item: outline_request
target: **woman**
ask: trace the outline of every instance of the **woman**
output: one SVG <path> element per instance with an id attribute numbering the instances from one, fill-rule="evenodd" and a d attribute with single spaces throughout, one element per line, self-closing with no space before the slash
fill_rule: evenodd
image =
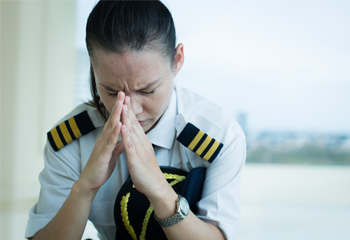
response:
<path id="1" fill-rule="evenodd" d="M 87 22 L 86 35 L 86 42 L 91 62 L 91 88 L 93 99 L 92 103 L 80 105 L 65 117 L 49 132 L 44 154 L 45 166 L 39 177 L 42 186 L 38 202 L 31 210 L 26 233 L 28 239 L 81 239 L 88 217 L 94 224 L 102 239 L 116 239 L 116 229 L 113 213 L 115 199 L 123 184 L 130 176 L 136 190 L 146 196 L 153 208 L 154 215 L 168 239 L 235 239 L 240 217 L 239 204 L 240 174 L 245 160 L 245 137 L 237 123 L 212 103 L 188 90 L 175 86 L 174 81 L 184 62 L 184 44 L 176 44 L 175 28 L 171 15 L 164 5 L 158 1 L 144 2 L 99 1 L 92 11 Z M 169 184 L 159 166 L 170 166 L 188 172 L 197 167 L 206 167 L 206 174 L 200 201 L 196 205 L 197 215 L 190 211 L 184 214 L 177 213 L 178 209 L 188 206 Z M 134 240 L 138 235 L 129 224 L 129 232 Z M 129 219 L 123 219 L 125 226 Z"/>

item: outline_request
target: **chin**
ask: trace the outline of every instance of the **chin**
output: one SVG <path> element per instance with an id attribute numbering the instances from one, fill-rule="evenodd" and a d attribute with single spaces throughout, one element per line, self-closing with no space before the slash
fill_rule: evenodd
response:
<path id="1" fill-rule="evenodd" d="M 153 124 L 146 124 L 143 126 L 142 127 L 144 131 L 146 134 L 153 129 L 156 125 L 156 123 L 151 123 Z"/>
<path id="2" fill-rule="evenodd" d="M 146 135 L 149 131 L 150 131 L 151 127 L 147 126 L 145 127 L 143 127 L 143 129 Z"/>

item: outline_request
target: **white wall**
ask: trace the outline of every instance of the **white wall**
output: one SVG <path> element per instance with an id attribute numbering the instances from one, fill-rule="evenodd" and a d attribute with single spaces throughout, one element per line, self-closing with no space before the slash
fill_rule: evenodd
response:
<path id="1" fill-rule="evenodd" d="M 38 174 L 43 167 L 42 151 L 45 143 L 46 134 L 56 122 L 73 108 L 74 102 L 75 54 L 75 1 L 1 1 L 1 234 L 0 239 L 23 239 L 29 210 L 37 200 L 39 192 Z"/>

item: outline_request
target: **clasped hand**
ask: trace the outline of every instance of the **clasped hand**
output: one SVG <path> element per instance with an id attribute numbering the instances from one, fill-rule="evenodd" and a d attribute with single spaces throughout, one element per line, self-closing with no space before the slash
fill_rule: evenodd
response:
<path id="1" fill-rule="evenodd" d="M 98 189 L 109 179 L 115 168 L 118 157 L 125 151 L 130 175 L 137 190 L 149 197 L 157 197 L 160 193 L 161 188 L 167 184 L 160 169 L 151 143 L 137 119 L 132 109 L 130 102 L 130 97 L 125 97 L 124 92 L 119 92 L 116 102 L 105 125 L 101 134 L 97 140 L 89 159 L 77 182 L 81 190 L 86 193 L 97 193 Z M 118 143 L 119 134 L 121 134 L 123 140 Z"/>

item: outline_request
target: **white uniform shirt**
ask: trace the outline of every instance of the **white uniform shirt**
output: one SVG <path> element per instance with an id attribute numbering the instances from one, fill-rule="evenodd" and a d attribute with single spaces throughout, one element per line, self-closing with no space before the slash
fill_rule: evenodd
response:
<path id="1" fill-rule="evenodd" d="M 214 224 L 221 230 L 227 239 L 235 239 L 240 220 L 240 175 L 245 161 L 246 153 L 245 136 L 236 121 L 222 111 L 217 105 L 190 91 L 179 87 L 175 87 L 170 103 L 156 127 L 147 134 L 153 145 L 159 166 L 169 166 L 181 169 L 187 172 L 196 167 L 203 167 L 207 168 L 201 199 L 197 204 L 197 216 L 204 221 Z M 45 166 L 39 177 L 41 188 L 39 199 L 37 203 L 30 211 L 25 237 L 32 237 L 50 221 L 56 214 L 69 194 L 72 186 L 79 177 L 88 160 L 97 139 L 101 133 L 105 123 L 95 108 L 82 104 L 62 119 L 59 123 L 87 109 L 87 111 L 96 129 L 74 141 L 56 152 L 52 148 L 48 141 L 44 151 Z M 115 169 L 110 178 L 99 190 L 92 204 L 89 217 L 90 221 L 94 224 L 102 239 L 114 240 L 116 231 L 113 212 L 116 197 L 120 188 L 129 176 L 125 152 L 118 159 Z M 222 149 L 212 163 L 207 162 L 176 140 L 176 139 L 189 121 L 205 133 L 224 144 Z"/>

